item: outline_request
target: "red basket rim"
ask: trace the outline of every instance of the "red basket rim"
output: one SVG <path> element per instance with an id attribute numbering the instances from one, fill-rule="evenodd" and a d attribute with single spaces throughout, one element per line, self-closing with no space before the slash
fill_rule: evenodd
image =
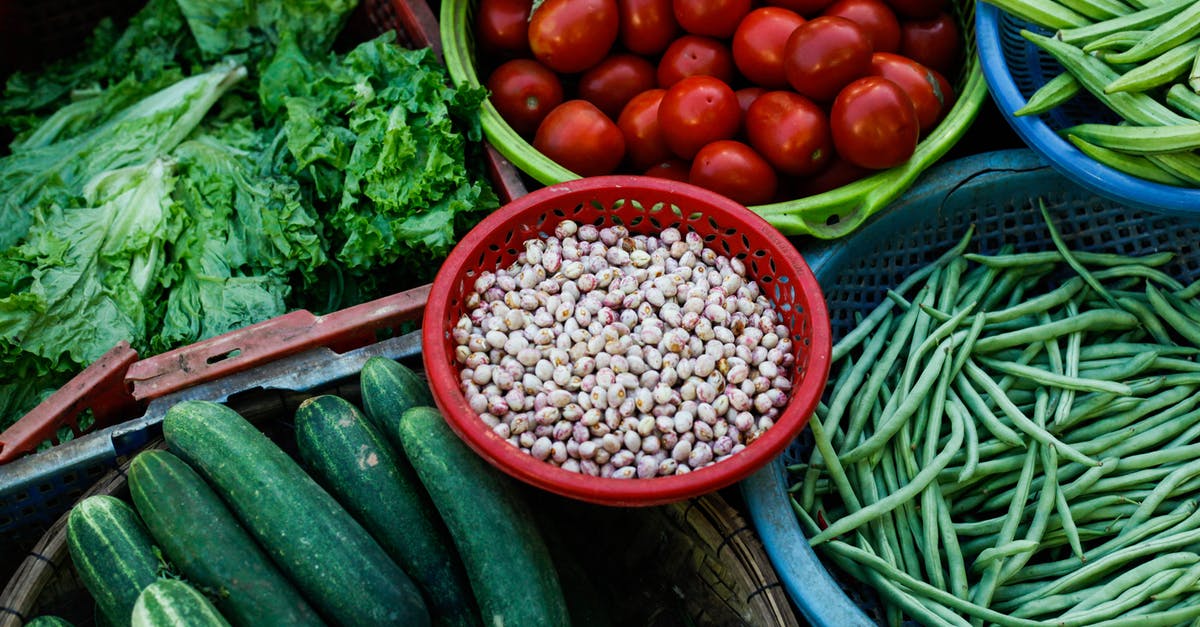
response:
<path id="1" fill-rule="evenodd" d="M 655 505 L 678 501 L 726 487 L 752 474 L 780 454 L 807 424 L 825 386 L 830 365 L 831 335 L 827 308 L 815 276 L 796 248 L 761 216 L 730 199 L 697 186 L 659 178 L 630 175 L 611 175 L 578 179 L 538 189 L 497 209 L 466 234 L 446 259 L 435 277 L 424 314 L 422 334 L 424 365 L 436 403 L 453 431 L 475 452 L 510 476 L 556 494 L 598 504 L 626 506 Z M 798 291 L 806 295 L 812 334 L 809 339 L 806 376 L 790 392 L 790 401 L 773 426 L 742 451 L 726 459 L 687 474 L 645 479 L 614 479 L 572 473 L 531 457 L 489 429 L 468 406 L 445 338 L 448 331 L 442 323 L 447 318 L 451 293 L 458 277 L 468 269 L 487 237 L 524 213 L 567 198 L 585 199 L 594 192 L 615 189 L 673 195 L 683 202 L 692 198 L 749 225 L 770 243 L 770 254 L 782 273 L 795 278 Z"/>

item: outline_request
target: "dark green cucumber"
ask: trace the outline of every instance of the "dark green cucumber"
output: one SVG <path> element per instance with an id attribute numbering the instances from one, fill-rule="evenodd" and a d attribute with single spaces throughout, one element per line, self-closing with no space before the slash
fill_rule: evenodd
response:
<path id="1" fill-rule="evenodd" d="M 238 413 L 223 404 L 207 401 L 183 401 L 169 408 L 163 419 L 163 435 L 171 450 L 200 473 L 312 605 L 330 622 L 350 626 L 381 624 L 429 625 L 429 616 L 420 594 L 413 582 L 359 523 L 290 456 Z"/>
<path id="2" fill-rule="evenodd" d="M 80 579 L 95 601 L 99 611 L 110 624 L 117 626 L 130 625 L 130 614 L 140 592 L 157 579 L 160 565 L 151 536 L 132 507 L 116 497 L 105 495 L 94 495 L 81 500 L 69 512 L 66 528 L 68 551 Z"/>
<path id="3" fill-rule="evenodd" d="M 217 494 L 194 469 L 177 456 L 165 450 L 149 450 L 138 454 L 130 464 L 128 476 L 132 501 L 154 540 L 170 561 L 189 582 L 214 593 L 218 610 L 234 625 L 250 627 L 267 624 L 307 625 L 312 626 L 324 624 L 308 603 L 237 520 Z"/>
<path id="4" fill-rule="evenodd" d="M 396 436 L 399 422 L 403 413 L 411 407 L 422 406 L 433 406 L 434 402 L 426 381 L 410 368 L 394 360 L 379 356 L 374 356 L 367 359 L 359 372 L 364 414 L 397 448 Z"/>
<path id="5" fill-rule="evenodd" d="M 410 465 L 402 459 L 355 405 L 336 395 L 323 395 L 304 400 L 296 411 L 295 426 L 299 455 L 313 475 L 372 535 L 423 591 L 433 622 L 440 625 L 479 625 L 480 621 L 466 577 L 447 531 Z"/>
<path id="6" fill-rule="evenodd" d="M 400 420 L 399 433 L 404 452 L 413 466 L 447 526 L 463 561 L 485 624 L 529 627 L 569 625 L 567 605 L 548 549 L 528 505 L 512 480 L 479 457 L 451 430 L 434 407 L 414 407 L 405 412 Z"/>
<path id="7" fill-rule="evenodd" d="M 160 579 L 144 589 L 137 599 L 131 614 L 131 627 L 230 627 L 229 623 L 209 600 L 191 585 L 181 580 L 169 579 Z M 287 624 L 282 622 L 270 624 Z"/>

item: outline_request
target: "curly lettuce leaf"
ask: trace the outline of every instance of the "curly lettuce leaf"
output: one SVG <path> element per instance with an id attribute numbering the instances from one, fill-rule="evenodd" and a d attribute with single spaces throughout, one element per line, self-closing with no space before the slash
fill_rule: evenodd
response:
<path id="1" fill-rule="evenodd" d="M 499 205 L 494 191 L 470 165 L 467 140 L 478 128 L 478 108 L 486 94 L 480 89 L 451 87 L 442 67 L 429 49 L 411 50 L 395 45 L 395 33 L 386 33 L 357 47 L 340 60 L 310 74 L 318 76 L 306 94 L 287 97 L 284 131 L 297 171 L 315 186 L 319 198 L 333 205 L 328 220 L 336 237 L 336 259 L 352 272 L 364 272 L 406 260 L 429 266 L 445 256 L 465 225 Z"/>
<path id="2" fill-rule="evenodd" d="M 323 53 L 327 52 L 359 0 L 176 0 L 200 48 L 211 59 L 234 53 L 247 52 L 257 56 L 267 56 L 284 37 L 292 37 L 308 51 Z"/>

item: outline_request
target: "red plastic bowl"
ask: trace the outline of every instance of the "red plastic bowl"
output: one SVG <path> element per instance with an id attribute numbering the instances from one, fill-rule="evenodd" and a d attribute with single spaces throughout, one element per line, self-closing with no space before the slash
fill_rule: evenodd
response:
<path id="1" fill-rule="evenodd" d="M 435 278 L 423 319 L 423 360 L 436 402 L 452 429 L 480 456 L 513 477 L 556 494 L 603 505 L 638 506 L 668 503 L 704 494 L 735 483 L 765 465 L 788 446 L 808 422 L 826 382 L 830 365 L 830 324 L 824 298 L 810 268 L 790 242 L 758 215 L 728 198 L 688 184 L 641 176 L 603 176 L 575 180 L 542 188 L 499 208 L 470 231 L 451 252 Z M 718 254 L 740 257 L 792 331 L 796 353 L 789 402 L 773 426 L 736 455 L 687 474 L 643 479 L 612 479 L 572 473 L 535 459 L 496 434 L 469 407 L 461 388 L 450 330 L 465 312 L 465 298 L 479 273 L 514 264 L 523 241 L 548 235 L 564 219 L 604 226 L 623 224 L 634 234 L 652 234 L 671 226 L 699 232 Z"/>

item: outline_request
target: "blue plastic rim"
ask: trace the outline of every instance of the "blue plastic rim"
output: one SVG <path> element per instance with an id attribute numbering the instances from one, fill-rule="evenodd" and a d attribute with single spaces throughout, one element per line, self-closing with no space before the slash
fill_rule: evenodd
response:
<path id="1" fill-rule="evenodd" d="M 976 37 L 982 70 L 991 95 L 1002 115 L 1024 142 L 1064 176 L 1078 185 L 1133 208 L 1181 216 L 1200 215 L 1200 189 L 1169 186 L 1132 176 L 1099 163 L 1084 155 L 1056 131 L 1083 122 L 1114 122 L 1117 118 L 1089 94 L 1078 96 L 1066 105 L 1040 116 L 1015 116 L 1011 113 L 1024 105 L 1035 90 L 1063 70 L 1054 59 L 1020 36 L 1020 29 L 1046 32 L 985 2 L 978 2 L 976 10 Z"/>
<path id="2" fill-rule="evenodd" d="M 1021 149 L 979 154 L 942 164 L 928 171 L 903 198 L 853 234 L 838 242 L 820 242 L 801 251 L 826 295 L 834 342 L 851 330 L 857 317 L 867 315 L 884 297 L 886 290 L 957 243 L 972 224 L 976 229 L 970 250 L 988 253 L 1010 243 L 1018 251 L 1054 247 L 1036 204 L 1039 198 L 1045 202 L 1065 240 L 1072 248 L 1138 255 L 1170 250 L 1178 254 L 1164 270 L 1187 283 L 1200 277 L 1200 214 L 1190 218 L 1136 210 L 1069 181 L 1034 151 Z M 872 595 L 851 578 L 833 574 L 810 548 L 791 507 L 787 465 L 807 459 L 811 445 L 807 428 L 782 456 L 741 484 L 749 515 L 788 594 L 811 624 L 819 626 L 871 625 L 882 620 Z"/>

